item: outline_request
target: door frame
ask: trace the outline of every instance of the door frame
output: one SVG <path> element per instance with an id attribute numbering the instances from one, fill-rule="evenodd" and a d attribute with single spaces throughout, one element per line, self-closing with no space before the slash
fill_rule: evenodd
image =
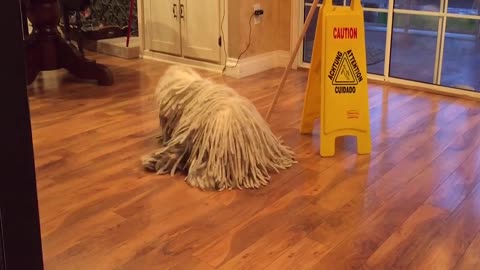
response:
<path id="1" fill-rule="evenodd" d="M 25 57 L 25 44 L 23 38 L 22 17 L 20 5 L 20 0 L 4 2 L 5 13 L 1 17 L 2 25 L 8 25 L 4 28 L 6 41 L 3 45 L 4 54 L 2 59 L 3 71 L 0 76 L 4 91 L 0 100 L 0 120 L 3 130 L 8 132 L 2 132 L 0 161 L 2 165 L 2 177 L 0 181 L 0 230 L 3 254 L 3 259 L 0 263 L 7 270 L 27 269 L 32 270 L 43 270 L 43 263 L 37 192 L 32 136 L 26 78 Z"/>
<path id="2" fill-rule="evenodd" d="M 480 92 L 469 91 L 467 90 L 435 84 L 441 82 L 441 77 L 445 36 L 446 24 L 447 18 L 475 19 L 480 20 L 480 15 L 471 15 L 448 13 L 447 10 L 449 0 L 445 0 L 441 1 L 440 11 L 436 12 L 432 11 L 424 11 L 410 10 L 394 8 L 394 0 L 389 0 L 387 12 L 387 31 L 386 38 L 385 59 L 384 74 L 380 75 L 367 73 L 367 78 L 372 82 L 388 83 L 402 87 L 407 87 L 430 92 L 451 96 L 460 97 L 477 100 L 480 100 Z M 433 16 L 439 18 L 438 34 L 437 43 L 437 48 L 434 71 L 434 84 L 426 83 L 392 77 L 389 75 L 390 71 L 390 63 L 391 47 L 393 16 L 395 14 L 401 14 L 420 15 Z M 291 0 L 291 47 L 292 49 L 303 27 L 303 8 L 305 5 L 304 0 L 297 1 Z M 310 64 L 303 61 L 303 42 L 296 57 L 296 67 L 310 69 Z M 381 12 L 385 12 L 385 9 L 371 8 L 364 8 L 365 11 Z"/>

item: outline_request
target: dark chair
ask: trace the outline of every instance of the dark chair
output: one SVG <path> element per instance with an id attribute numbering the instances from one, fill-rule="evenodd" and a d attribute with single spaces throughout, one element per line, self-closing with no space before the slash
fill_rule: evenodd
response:
<path id="1" fill-rule="evenodd" d="M 74 32 L 73 37 L 77 43 L 78 48 L 82 55 L 84 54 L 83 47 L 84 37 L 81 32 L 82 26 L 82 17 L 86 16 L 81 13 L 85 14 L 92 4 L 91 0 L 60 0 L 59 2 L 61 10 L 61 13 L 63 24 L 61 24 L 61 28 L 67 42 L 71 42 L 72 38 L 72 29 Z M 74 24 L 74 27 L 71 25 Z"/>

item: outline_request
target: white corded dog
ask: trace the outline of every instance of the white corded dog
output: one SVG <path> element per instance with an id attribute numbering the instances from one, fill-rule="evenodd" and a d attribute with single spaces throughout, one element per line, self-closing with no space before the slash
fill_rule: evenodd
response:
<path id="1" fill-rule="evenodd" d="M 143 158 L 143 164 L 147 169 L 155 171 L 159 174 L 175 174 L 177 168 L 187 173 L 186 182 L 192 186 L 207 190 L 215 190 L 257 188 L 268 184 L 270 179 L 269 172 L 290 168 L 295 162 L 294 153 L 278 138 L 274 135 L 267 124 L 250 101 L 243 97 L 227 86 L 218 84 L 204 78 L 189 68 L 177 66 L 172 66 L 165 73 L 158 83 L 155 95 L 159 108 L 159 113 L 161 132 L 159 139 L 161 148 Z"/>

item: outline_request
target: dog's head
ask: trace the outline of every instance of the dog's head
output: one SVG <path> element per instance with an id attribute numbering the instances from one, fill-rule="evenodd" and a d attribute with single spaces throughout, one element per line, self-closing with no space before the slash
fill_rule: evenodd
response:
<path id="1" fill-rule="evenodd" d="M 158 98 L 165 95 L 173 95 L 180 90 L 188 87 L 194 83 L 203 80 L 201 76 L 191 68 L 184 66 L 179 65 L 175 65 L 168 68 L 158 82 L 155 94 Z"/>
<path id="2" fill-rule="evenodd" d="M 202 89 L 201 87 L 195 87 L 205 82 L 205 81 L 200 75 L 191 68 L 184 66 L 178 65 L 174 65 L 167 68 L 162 76 L 159 80 L 157 86 L 155 90 L 155 97 L 157 102 L 161 104 L 167 100 L 176 101 L 177 99 L 181 100 L 186 93 L 194 91 L 198 91 Z"/>
<path id="3" fill-rule="evenodd" d="M 163 76 L 164 77 L 173 76 L 177 76 L 186 77 L 190 76 L 198 78 L 201 78 L 197 72 L 196 72 L 191 68 L 187 66 L 181 65 L 173 65 L 166 69 L 166 70 Z"/>

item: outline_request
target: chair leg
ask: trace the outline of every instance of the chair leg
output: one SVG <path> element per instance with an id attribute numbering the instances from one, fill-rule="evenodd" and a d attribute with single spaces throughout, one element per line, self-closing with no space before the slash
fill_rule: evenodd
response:
<path id="1" fill-rule="evenodd" d="M 70 42 L 71 40 L 71 30 L 70 26 L 69 13 L 66 9 L 62 7 L 63 12 L 63 16 L 64 32 L 64 37 L 67 42 Z"/>
<path id="2" fill-rule="evenodd" d="M 82 56 L 84 56 L 83 43 L 83 35 L 82 28 L 81 17 L 79 12 L 76 13 L 76 18 L 77 36 L 77 45 L 80 52 Z"/>

